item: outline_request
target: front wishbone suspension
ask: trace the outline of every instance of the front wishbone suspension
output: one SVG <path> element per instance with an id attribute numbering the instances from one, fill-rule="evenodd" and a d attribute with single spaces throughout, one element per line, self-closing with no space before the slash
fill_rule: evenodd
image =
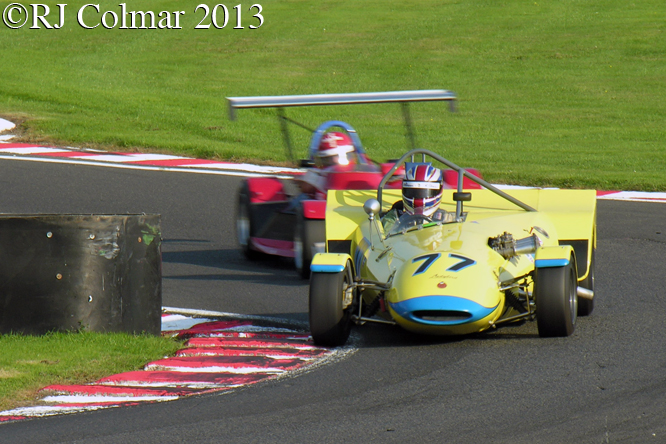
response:
<path id="1" fill-rule="evenodd" d="M 495 329 L 496 325 L 512 322 L 517 320 L 533 318 L 536 312 L 533 298 L 532 300 L 528 290 L 529 284 L 527 278 L 533 274 L 530 271 L 530 273 L 500 284 L 500 291 L 505 292 L 514 289 L 518 289 L 520 295 L 524 296 L 526 300 L 525 303 L 526 312 L 506 318 L 490 322 L 491 327 Z M 521 280 L 522 278 L 522 282 L 518 282 Z"/>
<path id="2" fill-rule="evenodd" d="M 390 284 L 369 280 L 363 280 L 358 277 L 354 284 L 354 288 L 360 291 L 367 289 L 379 291 L 378 299 L 384 296 L 382 294 L 390 289 Z M 353 315 L 352 316 L 352 320 L 358 325 L 362 325 L 367 322 L 371 322 L 392 325 L 396 325 L 396 322 L 382 319 L 366 317 L 362 315 L 363 307 L 363 303 L 359 296 L 358 313 Z"/>

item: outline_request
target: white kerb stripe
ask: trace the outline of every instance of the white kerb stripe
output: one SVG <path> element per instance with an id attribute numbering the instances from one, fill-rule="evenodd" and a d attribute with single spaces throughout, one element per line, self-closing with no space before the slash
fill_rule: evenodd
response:
<path id="1" fill-rule="evenodd" d="M 179 398 L 179 396 L 107 396 L 105 395 L 89 396 L 63 395 L 61 396 L 48 396 L 43 398 L 41 401 L 55 403 L 75 403 L 90 404 L 104 402 L 120 402 L 143 401 L 164 401 L 175 400 Z"/>
<path id="2" fill-rule="evenodd" d="M 3 148 L 0 145 L 0 153 L 23 154 L 44 154 L 53 153 L 68 152 L 71 150 L 64 149 L 60 149 L 45 147 L 21 147 Z"/>

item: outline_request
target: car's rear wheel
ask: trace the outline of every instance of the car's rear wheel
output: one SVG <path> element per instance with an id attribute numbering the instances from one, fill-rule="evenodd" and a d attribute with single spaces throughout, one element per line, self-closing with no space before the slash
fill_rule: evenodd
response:
<path id="1" fill-rule="evenodd" d="M 255 259 L 260 253 L 251 248 L 250 238 L 254 233 L 254 227 L 252 221 L 252 209 L 250 199 L 249 187 L 247 181 L 243 180 L 239 188 L 237 196 L 236 215 L 236 228 L 237 240 L 245 256 L 249 259 Z"/>
<path id="2" fill-rule="evenodd" d="M 309 278 L 310 274 L 310 266 L 314 255 L 313 248 L 317 242 L 325 241 L 325 220 L 312 220 L 304 218 L 303 208 L 299 206 L 296 216 L 296 225 L 294 233 L 294 261 L 298 274 L 305 279 Z"/>
<path id="3" fill-rule="evenodd" d="M 343 271 L 335 273 L 312 272 L 310 278 L 309 307 L 309 318 L 311 334 L 316 345 L 326 346 L 339 346 L 344 345 L 348 338 L 351 330 L 351 317 L 354 297 L 352 283 L 351 265 L 348 263 Z"/>
<path id="4" fill-rule="evenodd" d="M 592 250 L 592 254 L 589 269 L 588 275 L 580 284 L 581 287 L 588 289 L 594 292 L 594 282 L 595 260 L 595 252 L 596 250 L 593 245 Z M 579 298 L 578 303 L 578 316 L 587 316 L 591 314 L 594 308 L 594 300 Z"/>
<path id="5" fill-rule="evenodd" d="M 536 274 L 534 286 L 534 291 L 536 302 L 536 310 L 538 330 L 541 337 L 562 337 L 571 335 L 574 330 L 578 313 L 577 278 L 574 259 L 572 256 L 568 265 L 560 267 L 539 268 Z"/>

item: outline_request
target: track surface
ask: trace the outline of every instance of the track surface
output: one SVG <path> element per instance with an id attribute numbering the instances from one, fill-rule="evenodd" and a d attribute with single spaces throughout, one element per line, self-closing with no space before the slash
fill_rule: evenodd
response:
<path id="1" fill-rule="evenodd" d="M 206 395 L 177 401 L 9 423 L 0 426 L 0 442 L 36 443 L 299 442 L 383 442 L 606 443 L 666 442 L 666 351 L 661 334 L 666 306 L 662 281 L 665 267 L 666 207 L 662 204 L 600 201 L 598 207 L 598 239 L 596 287 L 598 298 L 593 316 L 580 319 L 574 336 L 562 339 L 539 339 L 534 323 L 468 338 L 447 340 L 416 336 L 392 327 L 368 326 L 356 330 L 352 341 L 360 350 L 344 360 L 295 378 L 261 384 L 225 395 Z M 233 204 L 238 178 L 218 176 L 127 170 L 4 160 L 0 162 L 0 210 L 11 213 L 121 213 L 154 212 L 163 214 L 164 305 L 271 316 L 307 321 L 307 282 L 299 280 L 287 261 L 266 260 L 252 265 L 241 256 L 235 244 Z"/>

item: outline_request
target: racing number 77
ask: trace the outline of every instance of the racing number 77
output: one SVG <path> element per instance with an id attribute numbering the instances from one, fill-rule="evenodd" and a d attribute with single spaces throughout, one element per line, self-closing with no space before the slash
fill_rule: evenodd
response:
<path id="1" fill-rule="evenodd" d="M 416 257 L 412 261 L 413 264 L 419 261 L 424 261 L 419 267 L 413 274 L 413 276 L 423 273 L 442 255 L 439 253 L 435 253 L 431 254 L 428 254 Z M 457 259 L 461 261 L 453 265 L 446 269 L 446 271 L 451 271 L 456 272 L 474 264 L 477 263 L 473 260 L 463 256 L 451 253 L 449 256 L 451 258 Z"/>
<path id="2" fill-rule="evenodd" d="M 412 261 L 413 264 L 419 261 L 424 261 L 420 266 L 413 274 L 413 276 L 420 274 L 426 271 L 441 255 L 440 253 L 435 253 L 431 254 L 428 254 L 416 257 Z"/>

